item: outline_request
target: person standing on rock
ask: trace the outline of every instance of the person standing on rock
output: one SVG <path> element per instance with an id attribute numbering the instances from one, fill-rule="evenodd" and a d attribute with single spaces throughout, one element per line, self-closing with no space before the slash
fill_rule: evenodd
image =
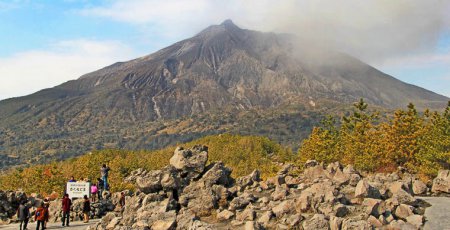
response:
<path id="1" fill-rule="evenodd" d="M 95 202 L 96 200 L 96 198 L 98 190 L 97 184 L 92 184 L 90 188 L 92 196 L 91 199 L 92 202 Z"/>
<path id="2" fill-rule="evenodd" d="M 70 199 L 68 194 L 67 193 L 64 196 L 63 200 L 62 198 L 62 209 L 63 213 L 62 218 L 62 226 L 69 226 L 70 212 L 70 210 L 72 203 Z"/>
<path id="3" fill-rule="evenodd" d="M 35 213 L 35 220 L 37 223 L 36 230 L 39 230 L 40 228 L 41 225 L 43 230 L 44 229 L 45 229 L 44 223 L 45 221 L 48 217 L 48 212 L 44 207 L 44 203 L 42 202 L 37 209 Z"/>
<path id="4" fill-rule="evenodd" d="M 90 204 L 90 203 L 89 199 L 87 195 L 84 195 L 83 208 L 84 219 L 83 221 L 84 223 L 88 223 L 89 221 L 89 217 L 91 209 Z"/>
<path id="5" fill-rule="evenodd" d="M 18 219 L 20 222 L 20 230 L 24 230 L 27 229 L 28 222 L 30 217 L 30 213 L 29 208 L 27 205 L 27 201 L 22 201 L 22 202 L 19 206 L 18 210 L 17 211 L 17 215 Z"/>
<path id="6" fill-rule="evenodd" d="M 97 191 L 98 199 L 101 200 L 102 198 L 102 193 L 104 189 L 104 182 L 101 178 L 97 178 L 97 183 L 98 193 Z"/>
<path id="7" fill-rule="evenodd" d="M 106 164 L 103 164 L 103 165 L 100 170 L 101 172 L 102 179 L 104 183 L 104 188 L 105 190 L 109 190 L 108 181 L 108 176 L 110 169 Z"/>

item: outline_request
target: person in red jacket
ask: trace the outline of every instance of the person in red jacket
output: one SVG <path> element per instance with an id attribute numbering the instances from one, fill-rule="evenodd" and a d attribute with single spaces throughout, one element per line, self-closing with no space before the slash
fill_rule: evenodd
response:
<path id="1" fill-rule="evenodd" d="M 44 228 L 45 230 L 44 223 L 48 216 L 48 210 L 44 208 L 44 204 L 42 202 L 37 209 L 35 213 L 35 220 L 37 223 L 36 230 L 39 230 L 40 228 L 41 225 L 43 230 Z"/>
<path id="2" fill-rule="evenodd" d="M 69 226 L 70 212 L 70 210 L 72 203 L 70 199 L 68 194 L 65 194 L 63 199 L 62 200 L 62 209 L 63 213 L 62 220 L 62 226 Z"/>

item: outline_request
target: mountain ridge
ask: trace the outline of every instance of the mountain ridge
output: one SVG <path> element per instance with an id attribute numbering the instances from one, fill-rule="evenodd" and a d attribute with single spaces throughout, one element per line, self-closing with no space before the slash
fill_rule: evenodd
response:
<path id="1" fill-rule="evenodd" d="M 303 133 L 316 123 L 324 109 L 349 104 L 361 98 L 372 104 L 389 109 L 403 107 L 412 102 L 419 108 L 444 108 L 449 98 L 400 81 L 346 54 L 297 44 L 294 36 L 241 29 L 228 19 L 223 24 L 210 26 L 191 38 L 185 39 L 151 54 L 125 62 L 118 62 L 52 88 L 42 90 L 27 96 L 0 101 L 0 156 L 27 156 L 23 161 L 39 162 L 49 151 L 58 159 L 80 154 L 93 148 L 122 147 L 147 148 L 149 141 L 167 139 L 161 142 L 167 144 L 182 139 L 181 134 L 169 137 L 159 130 L 169 130 L 178 124 L 193 118 L 204 120 L 202 126 L 196 121 L 191 123 L 191 138 L 212 133 L 232 131 L 239 133 L 246 123 L 251 124 L 260 135 L 274 133 L 269 129 L 262 132 L 258 127 L 282 126 L 287 130 L 285 134 L 276 134 L 275 139 L 283 140 L 289 135 Z M 289 127 L 303 122 L 308 125 L 300 127 Z M 296 107 L 295 112 L 289 111 L 290 106 Z"/>

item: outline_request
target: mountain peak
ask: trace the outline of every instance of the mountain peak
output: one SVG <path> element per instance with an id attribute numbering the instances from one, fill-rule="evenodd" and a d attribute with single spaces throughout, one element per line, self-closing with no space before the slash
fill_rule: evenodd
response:
<path id="1" fill-rule="evenodd" d="M 224 21 L 219 25 L 228 26 L 236 26 L 231 19 L 227 19 Z"/>
<path id="2" fill-rule="evenodd" d="M 236 25 L 235 25 L 231 19 L 228 19 L 224 21 L 219 25 L 225 27 L 226 29 L 239 30 L 241 29 Z"/>

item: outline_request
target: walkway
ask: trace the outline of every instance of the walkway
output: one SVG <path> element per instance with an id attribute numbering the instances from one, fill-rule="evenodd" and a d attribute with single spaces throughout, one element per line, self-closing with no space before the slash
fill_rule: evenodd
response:
<path id="1" fill-rule="evenodd" d="M 85 230 L 88 226 L 99 222 L 101 220 L 99 219 L 93 219 L 95 220 L 90 220 L 90 222 L 88 223 L 84 223 L 80 221 L 71 222 L 69 227 L 62 227 L 60 222 L 54 223 L 48 223 L 47 229 L 58 229 L 77 230 Z M 0 230 L 15 230 L 19 229 L 19 224 L 12 224 L 8 225 L 0 225 Z M 36 228 L 36 223 L 31 223 L 26 227 L 31 230 L 32 230 Z"/>
<path id="2" fill-rule="evenodd" d="M 425 213 L 426 223 L 425 221 L 424 230 L 450 230 L 450 197 L 418 197 L 424 200 L 431 204 L 431 207 L 426 208 Z"/>

